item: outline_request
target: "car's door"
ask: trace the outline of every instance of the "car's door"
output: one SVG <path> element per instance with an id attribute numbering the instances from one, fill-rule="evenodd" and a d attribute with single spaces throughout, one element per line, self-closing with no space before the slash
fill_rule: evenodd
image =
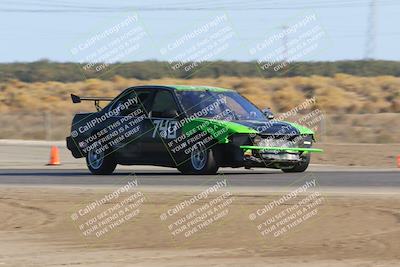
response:
<path id="1" fill-rule="evenodd" d="M 109 141 L 121 163 L 129 163 L 142 162 L 144 154 L 147 152 L 144 143 L 146 134 L 152 130 L 152 124 L 149 118 L 149 110 L 151 106 L 155 91 L 151 89 L 130 89 L 117 100 L 110 108 L 110 110 L 113 114 L 113 124 L 108 126 L 110 131 L 113 131 L 115 136 L 111 139 Z"/>
<path id="2" fill-rule="evenodd" d="M 170 164 L 174 162 L 175 158 L 168 143 L 172 141 L 181 135 L 181 127 L 178 126 L 181 110 L 177 103 L 177 99 L 171 90 L 158 89 L 155 95 L 153 103 L 150 112 L 150 117 L 153 124 L 153 129 L 151 133 L 147 135 L 148 139 L 147 148 L 151 151 L 153 160 L 162 163 Z"/>

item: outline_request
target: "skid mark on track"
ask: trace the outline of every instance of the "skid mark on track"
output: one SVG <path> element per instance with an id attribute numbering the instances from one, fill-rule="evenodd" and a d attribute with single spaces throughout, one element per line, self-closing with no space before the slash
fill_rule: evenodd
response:
<path id="1" fill-rule="evenodd" d="M 0 225 L 0 231 L 25 231 L 48 225 L 52 223 L 56 219 L 56 215 L 45 209 L 28 204 L 26 202 L 19 200 L 4 199 L 0 199 L 0 210 L 2 211 L 0 215 L 0 219 L 2 222 Z"/>

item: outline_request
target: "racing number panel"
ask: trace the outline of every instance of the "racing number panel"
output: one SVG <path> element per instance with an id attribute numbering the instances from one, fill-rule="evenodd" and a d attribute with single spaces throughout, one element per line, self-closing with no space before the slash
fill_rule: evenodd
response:
<path id="1" fill-rule="evenodd" d="M 170 90 L 158 90 L 154 98 L 150 116 L 154 127 L 151 133 L 151 147 L 153 147 L 156 154 L 152 155 L 152 158 L 157 158 L 157 160 L 165 161 L 170 164 L 174 162 L 174 160 L 171 156 L 166 143 L 169 140 L 174 138 L 178 135 L 177 128 L 172 126 L 177 122 L 178 116 L 181 112 L 174 95 Z"/>

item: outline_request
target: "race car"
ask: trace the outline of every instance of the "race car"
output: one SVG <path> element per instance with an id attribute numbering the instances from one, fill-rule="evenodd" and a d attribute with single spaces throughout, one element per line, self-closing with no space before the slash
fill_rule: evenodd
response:
<path id="1" fill-rule="evenodd" d="M 115 98 L 99 97 L 82 97 L 71 94 L 72 102 L 93 101 L 98 112 L 76 114 L 72 120 L 71 135 L 66 138 L 67 147 L 75 158 L 85 158 L 88 168 L 92 174 L 101 175 L 113 173 L 117 165 L 151 165 L 177 168 L 182 174 L 215 174 L 220 167 L 242 167 L 248 168 L 259 167 L 280 169 L 285 172 L 304 172 L 309 165 L 311 153 L 323 151 L 321 149 L 311 148 L 316 136 L 312 130 L 294 123 L 275 120 L 271 110 L 261 110 L 234 90 L 207 86 L 147 85 L 127 88 Z M 102 108 L 100 103 L 105 101 L 110 102 Z"/>

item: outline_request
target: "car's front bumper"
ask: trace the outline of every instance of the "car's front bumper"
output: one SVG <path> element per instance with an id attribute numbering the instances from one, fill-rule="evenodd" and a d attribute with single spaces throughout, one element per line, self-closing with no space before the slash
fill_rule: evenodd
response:
<path id="1" fill-rule="evenodd" d="M 255 146 L 247 145 L 243 145 L 239 147 L 245 151 L 249 150 L 266 151 L 274 151 L 293 152 L 303 152 L 312 153 L 310 152 L 316 153 L 320 153 L 324 151 L 322 149 L 314 148 L 309 148 L 289 147 L 273 147 Z"/>
<path id="2" fill-rule="evenodd" d="M 320 153 L 324 151 L 322 149 L 314 148 L 292 147 L 273 147 L 259 146 L 243 145 L 239 147 L 243 152 L 244 165 L 250 167 L 258 167 L 277 168 L 281 168 L 286 166 L 290 166 L 299 162 L 304 161 L 304 154 L 313 153 Z"/>

